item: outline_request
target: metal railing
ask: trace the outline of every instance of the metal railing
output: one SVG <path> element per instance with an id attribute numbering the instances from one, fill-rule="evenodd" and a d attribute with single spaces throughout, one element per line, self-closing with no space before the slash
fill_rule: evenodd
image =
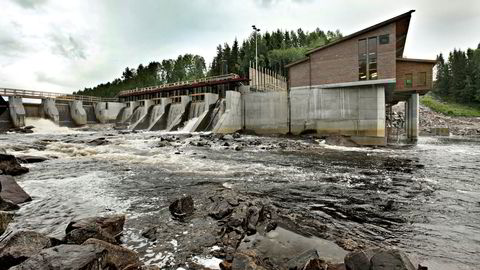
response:
<path id="1" fill-rule="evenodd" d="M 76 100 L 88 102 L 118 102 L 118 98 L 107 98 L 91 96 L 75 95 L 62 93 L 46 92 L 41 91 L 27 90 L 7 88 L 0 88 L 0 96 L 16 96 L 24 98 L 40 99 L 47 98 L 52 98 L 58 100 L 72 101 Z"/>
<path id="2" fill-rule="evenodd" d="M 209 82 L 220 81 L 224 80 L 240 78 L 240 76 L 236 74 L 232 73 L 229 74 L 216 76 L 202 78 L 200 79 L 170 83 L 159 85 L 133 89 L 120 91 L 117 96 L 122 96 L 135 93 L 147 91 L 152 90 L 158 90 L 177 86 L 190 85 L 203 82 Z"/>

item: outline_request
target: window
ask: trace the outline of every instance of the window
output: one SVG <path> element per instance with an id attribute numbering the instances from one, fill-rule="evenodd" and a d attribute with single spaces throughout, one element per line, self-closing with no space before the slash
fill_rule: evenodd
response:
<path id="1" fill-rule="evenodd" d="M 370 80 L 374 80 L 378 78 L 377 69 L 377 37 L 373 37 L 368 39 L 368 72 L 369 78 Z"/>
<path id="2" fill-rule="evenodd" d="M 384 34 L 386 35 L 380 35 L 379 38 L 379 42 L 381 45 L 388 44 L 389 44 L 389 34 Z"/>
<path id="3" fill-rule="evenodd" d="M 411 88 L 413 84 L 413 77 L 411 73 L 407 74 L 405 74 L 405 88 Z"/>
<path id="4" fill-rule="evenodd" d="M 373 80 L 378 78 L 377 65 L 377 37 L 373 37 L 366 39 L 360 39 L 358 42 L 358 50 L 359 72 L 359 80 Z"/>
<path id="5" fill-rule="evenodd" d="M 426 86 L 426 72 L 419 72 L 418 74 L 418 78 L 417 85 L 420 86 Z"/>
<path id="6" fill-rule="evenodd" d="M 358 46 L 359 52 L 358 50 L 359 68 L 359 80 L 366 80 L 367 78 L 367 46 L 366 39 L 361 39 L 363 40 L 359 40 Z"/>

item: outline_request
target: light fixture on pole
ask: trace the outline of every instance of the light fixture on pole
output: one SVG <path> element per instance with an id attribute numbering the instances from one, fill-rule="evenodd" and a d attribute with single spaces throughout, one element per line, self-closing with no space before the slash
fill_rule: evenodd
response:
<path id="1" fill-rule="evenodd" d="M 252 25 L 253 31 L 254 29 L 255 39 L 255 66 L 256 74 L 258 71 L 258 53 L 257 36 L 257 32 L 260 32 L 260 28 L 259 30 L 255 25 Z M 257 76 L 255 76 L 256 83 L 257 85 Z"/>

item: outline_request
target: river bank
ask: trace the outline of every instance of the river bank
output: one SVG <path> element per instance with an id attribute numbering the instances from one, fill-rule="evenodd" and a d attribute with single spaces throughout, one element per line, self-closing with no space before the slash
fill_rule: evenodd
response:
<path id="1" fill-rule="evenodd" d="M 478 140 L 465 138 L 421 138 L 417 146 L 393 146 L 385 148 L 352 148 L 332 146 L 313 138 L 288 138 L 239 135 L 223 137 L 209 134 L 175 134 L 118 132 L 107 128 L 95 132 L 78 130 L 59 134 L 48 132 L 21 135 L 8 134 L 1 137 L 0 146 L 17 155 L 40 155 L 50 158 L 44 162 L 26 165 L 31 172 L 15 178 L 34 200 L 22 206 L 15 220 L 11 225 L 13 229 L 29 229 L 60 238 L 70 220 L 118 213 L 127 215 L 122 240 L 124 246 L 137 252 L 143 262 L 168 268 L 179 267 L 186 262 L 210 262 L 221 252 L 219 243 L 193 252 L 201 231 L 219 229 L 216 219 L 209 219 L 211 224 L 203 222 L 200 217 L 207 217 L 212 204 L 211 198 L 227 192 L 241 201 L 273 206 L 282 222 L 273 235 L 283 239 L 295 239 L 303 244 L 306 237 L 318 245 L 322 240 L 346 253 L 351 249 L 373 247 L 399 248 L 404 251 L 416 262 L 434 269 L 474 269 L 478 261 L 478 206 L 479 186 L 474 182 L 480 152 Z M 173 218 L 169 208 L 170 204 L 180 197 L 191 195 L 196 211 L 189 222 L 182 222 Z"/>

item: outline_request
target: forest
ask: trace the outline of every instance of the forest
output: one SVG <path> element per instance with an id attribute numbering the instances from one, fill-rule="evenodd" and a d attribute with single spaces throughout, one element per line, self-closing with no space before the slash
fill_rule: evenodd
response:
<path id="1" fill-rule="evenodd" d="M 106 83 L 102 83 L 97 86 L 80 90 L 73 94 L 107 97 L 115 97 L 119 91 L 174 82 L 198 79 L 208 76 L 213 76 L 230 73 L 234 73 L 244 76 L 248 75 L 249 62 L 255 60 L 255 38 L 257 38 L 259 67 L 266 67 L 283 75 L 287 72 L 284 67 L 287 63 L 303 58 L 306 51 L 326 44 L 343 36 L 339 30 L 324 32 L 318 28 L 311 32 L 300 29 L 296 31 L 286 31 L 278 30 L 271 32 L 266 32 L 257 35 L 253 34 L 240 44 L 236 38 L 231 44 L 226 43 L 218 45 L 216 49 L 216 55 L 208 68 L 205 60 L 202 56 L 190 54 L 179 55 L 177 58 L 151 62 L 147 65 L 140 64 L 137 68 L 126 67 L 120 77 Z"/>
<path id="2" fill-rule="evenodd" d="M 435 84 L 433 94 L 443 100 L 464 104 L 480 106 L 480 43 L 476 49 L 469 48 L 465 51 L 455 49 L 449 53 L 446 60 L 441 53 L 437 58 L 437 63 L 436 67 L 437 71 Z"/>

